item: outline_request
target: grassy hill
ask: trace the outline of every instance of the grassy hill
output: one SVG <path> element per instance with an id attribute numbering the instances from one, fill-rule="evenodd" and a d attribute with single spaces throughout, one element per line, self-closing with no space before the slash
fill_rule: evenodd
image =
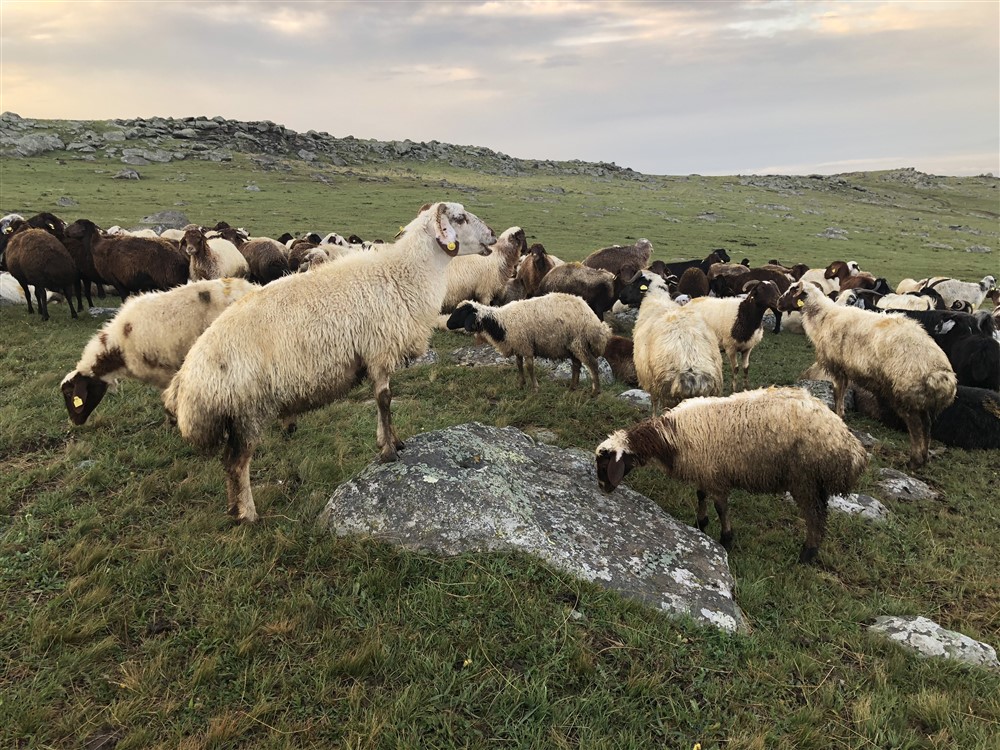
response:
<path id="1" fill-rule="evenodd" d="M 270 433 L 255 457 L 252 477 L 261 524 L 235 528 L 225 514 L 223 475 L 217 458 L 198 455 L 164 423 L 158 395 L 145 385 L 123 382 L 83 428 L 70 428 L 57 386 L 101 321 L 53 306 L 48 324 L 20 309 L 0 308 L 0 747 L 179 748 L 436 747 L 671 748 L 996 748 L 1000 734 L 1000 676 L 943 662 L 924 662 L 867 633 L 864 626 L 881 614 L 920 614 L 993 645 L 1000 643 L 998 455 L 948 448 L 917 475 L 943 493 L 938 501 L 891 504 L 885 527 L 834 515 L 817 567 L 794 564 L 803 532 L 794 506 L 774 496 L 736 493 L 731 506 L 738 539 L 730 560 L 751 633 L 732 637 L 666 617 L 516 554 L 467 555 L 444 560 L 358 539 L 334 539 L 313 524 L 333 488 L 375 458 L 375 408 L 366 384 L 341 401 L 303 417 L 293 439 Z M 427 200 L 458 200 L 499 230 L 515 224 L 567 261 L 607 244 L 644 236 L 654 242 L 654 259 L 701 257 L 715 246 L 758 263 L 773 258 L 819 264 L 847 258 L 892 281 L 941 273 L 974 280 L 998 270 L 998 179 L 933 177 L 907 170 L 820 177 L 653 177 L 605 169 L 519 166 L 513 176 L 431 159 L 339 164 L 330 156 L 261 155 L 234 150 L 230 161 L 176 160 L 139 166 L 140 181 L 113 180 L 121 158 L 66 150 L 0 161 L 0 208 L 131 226 L 158 210 L 178 209 L 200 224 L 223 219 L 259 235 L 320 230 L 388 238 Z M 447 353 L 469 341 L 439 332 L 431 340 L 443 363 L 401 372 L 393 379 L 395 421 L 401 437 L 470 420 L 553 432 L 559 444 L 591 450 L 607 433 L 644 416 L 608 391 L 595 400 L 543 378 L 539 395 L 519 391 L 512 370 L 470 370 L 448 364 Z M 791 383 L 813 358 L 804 336 L 768 336 L 753 354 L 753 383 Z M 645 469 L 628 482 L 682 521 L 694 521 L 694 491 Z M 872 468 L 905 466 L 907 437 L 852 415 L 847 421 L 879 438 Z M 872 491 L 871 471 L 860 489 Z"/>

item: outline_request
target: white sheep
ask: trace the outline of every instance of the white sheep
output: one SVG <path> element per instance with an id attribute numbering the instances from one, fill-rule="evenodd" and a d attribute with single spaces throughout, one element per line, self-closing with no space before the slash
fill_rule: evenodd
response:
<path id="1" fill-rule="evenodd" d="M 748 369 L 750 353 L 763 337 L 763 316 L 765 311 L 776 306 L 780 293 L 776 285 L 769 281 L 750 281 L 749 292 L 745 297 L 725 298 L 699 297 L 690 300 L 685 307 L 686 312 L 701 315 L 716 336 L 720 347 L 724 350 L 730 363 L 732 376 L 732 391 L 738 391 L 738 367 L 742 368 L 744 389 L 749 387 Z"/>
<path id="2" fill-rule="evenodd" d="M 631 305 L 639 305 L 639 311 L 633 331 L 635 368 L 640 386 L 650 394 L 653 413 L 675 405 L 687 397 L 720 395 L 723 385 L 722 362 L 717 338 L 701 316 L 687 312 L 693 301 L 683 308 L 672 302 L 664 278 L 650 271 L 642 271 L 621 291 L 621 301 Z"/>
<path id="3" fill-rule="evenodd" d="M 581 297 L 563 293 L 551 293 L 540 297 L 512 302 L 498 308 L 469 301 L 459 304 L 449 318 L 445 327 L 451 330 L 461 329 L 484 337 L 503 357 L 516 356 L 520 386 L 525 387 L 524 365 L 526 360 L 531 383 L 535 392 L 539 388 L 534 369 L 534 358 L 571 359 L 572 367 L 571 390 L 578 385 L 581 363 L 586 366 L 590 376 L 593 396 L 600 392 L 597 358 L 603 354 L 612 331 L 608 325 L 595 319 L 591 309 Z"/>
<path id="4" fill-rule="evenodd" d="M 801 310 L 806 333 L 814 345 L 817 362 L 833 375 L 835 410 L 838 416 L 843 417 L 847 382 L 853 380 L 865 388 L 884 397 L 906 423 L 910 436 L 910 466 L 925 465 L 928 455 L 931 421 L 955 399 L 957 381 L 956 376 L 945 354 L 917 322 L 901 315 L 885 315 L 847 306 L 838 306 L 813 286 L 800 282 L 792 285 L 779 300 L 780 310 Z"/>
<path id="5" fill-rule="evenodd" d="M 955 302 L 968 303 L 974 312 L 980 306 L 987 295 L 996 285 L 996 277 L 988 275 L 978 282 L 963 282 L 955 279 L 931 280 L 925 288 L 932 289 L 940 295 L 946 309 L 960 309 L 955 306 Z"/>
<path id="6" fill-rule="evenodd" d="M 829 295 L 830 293 L 839 291 L 840 287 L 840 279 L 836 277 L 830 278 L 826 278 L 826 269 L 815 268 L 807 271 L 800 277 L 800 281 L 813 283 L 822 288 L 824 294 Z"/>
<path id="7" fill-rule="evenodd" d="M 224 312 L 195 344 L 164 394 L 166 410 L 174 415 L 183 437 L 202 449 L 214 449 L 225 442 L 222 461 L 227 477 L 228 511 L 240 521 L 253 522 L 257 517 L 249 479 L 250 462 L 264 426 L 278 415 L 285 419 L 341 398 L 366 376 L 372 381 L 378 413 L 377 440 L 383 462 L 395 460 L 402 445 L 391 423 L 390 375 L 406 357 L 424 352 L 443 299 L 447 264 L 455 255 L 481 252 L 497 241 L 492 232 L 480 219 L 455 202 L 423 206 L 417 217 L 406 226 L 397 242 L 372 253 L 357 253 L 304 274 L 284 276 Z"/>
<path id="8" fill-rule="evenodd" d="M 211 236 L 199 227 L 190 227 L 185 231 L 180 243 L 180 250 L 189 257 L 189 272 L 191 280 L 233 277 L 246 277 L 250 274 L 247 260 L 232 242 L 219 236 Z"/>
<path id="9" fill-rule="evenodd" d="M 898 293 L 884 295 L 876 301 L 876 308 L 883 311 L 894 310 L 931 310 L 935 309 L 935 301 L 931 296 L 909 293 Z"/>
<path id="10" fill-rule="evenodd" d="M 852 435 L 845 424 L 820 401 L 798 388 L 769 388 L 739 393 L 726 398 L 693 398 L 663 414 L 616 432 L 596 448 L 597 475 L 600 489 L 611 493 L 631 469 L 651 463 L 672 477 L 696 484 L 698 501 L 697 524 L 702 532 L 708 527 L 707 500 L 712 499 L 721 523 L 721 544 L 730 551 L 734 535 L 728 518 L 728 496 L 733 488 L 756 492 L 790 492 L 807 526 L 806 540 L 800 551 L 799 561 L 805 563 L 814 559 L 824 536 L 829 495 L 848 492 L 863 472 L 869 459 L 859 440 Z"/>
<path id="11" fill-rule="evenodd" d="M 449 264 L 446 273 L 447 289 L 442 306 L 442 312 L 450 312 L 464 300 L 470 300 L 489 305 L 502 296 L 515 270 L 522 251 L 526 246 L 525 233 L 520 227 L 514 226 L 502 233 L 489 256 L 474 255 L 457 258 Z"/>
<path id="12" fill-rule="evenodd" d="M 194 282 L 165 291 L 142 294 L 128 299 L 114 316 L 87 344 L 75 369 L 67 374 L 60 385 L 70 418 L 77 425 L 83 424 L 102 399 L 108 387 L 121 378 L 132 378 L 164 390 L 180 368 L 185 356 L 198 337 L 229 305 L 259 288 L 246 280 L 228 278 Z"/>

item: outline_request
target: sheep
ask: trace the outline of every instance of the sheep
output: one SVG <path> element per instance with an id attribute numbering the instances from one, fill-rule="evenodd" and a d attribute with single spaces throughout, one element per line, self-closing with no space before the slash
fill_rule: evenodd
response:
<path id="1" fill-rule="evenodd" d="M 835 277 L 830 278 L 826 276 L 826 269 L 808 269 L 799 276 L 797 280 L 818 285 L 826 296 L 839 290 L 839 278 Z"/>
<path id="2" fill-rule="evenodd" d="M 675 405 L 685 398 L 720 394 L 723 382 L 722 362 L 717 339 L 700 315 L 689 313 L 670 299 L 666 284 L 660 276 L 650 271 L 643 271 L 636 275 L 621 293 L 621 301 L 632 306 L 640 306 L 633 331 L 634 361 L 638 382 L 650 395 L 653 415 L 663 408 Z"/>
<path id="3" fill-rule="evenodd" d="M 621 287 L 640 270 L 647 266 L 653 251 L 652 245 L 648 239 L 641 238 L 632 245 L 617 245 L 601 249 L 593 252 L 582 261 L 583 266 L 596 269 L 610 271 L 618 280 Z"/>
<path id="4" fill-rule="evenodd" d="M 977 309 L 989 293 L 996 285 L 996 277 L 988 275 L 978 282 L 964 282 L 952 279 L 931 280 L 926 287 L 932 289 L 940 295 L 944 302 L 944 309 L 951 308 L 956 301 L 968 302 L 973 310 Z"/>
<path id="5" fill-rule="evenodd" d="M 34 313 L 30 297 L 29 284 L 33 286 L 42 322 L 49 320 L 46 289 L 61 291 L 66 298 L 72 318 L 78 317 L 72 301 L 73 290 L 80 288 L 79 270 L 70 254 L 59 239 L 48 231 L 31 227 L 25 222 L 16 219 L 10 226 L 11 230 L 4 257 L 7 269 L 20 285 L 25 295 L 29 315 Z"/>
<path id="6" fill-rule="evenodd" d="M 167 239 L 179 242 L 183 238 L 184 230 L 179 228 L 166 228 L 159 234 L 160 238 Z"/>
<path id="7" fill-rule="evenodd" d="M 614 275 L 607 271 L 589 268 L 575 262 L 562 264 L 550 270 L 541 280 L 536 295 L 540 296 L 554 292 L 561 292 L 575 295 L 583 298 L 599 320 L 603 320 L 604 314 L 613 307 L 616 297 Z"/>
<path id="8" fill-rule="evenodd" d="M 727 251 L 721 248 L 718 248 L 711 251 L 709 255 L 702 260 L 691 260 L 666 263 L 662 263 L 658 261 L 651 265 L 650 269 L 664 277 L 671 275 L 679 277 L 689 268 L 694 267 L 700 268 L 703 272 L 707 273 L 711 266 L 716 263 L 729 263 L 731 259 Z"/>
<path id="9" fill-rule="evenodd" d="M 445 293 L 445 267 L 454 256 L 486 250 L 497 241 L 492 230 L 458 203 L 426 204 L 395 241 L 374 253 L 357 253 L 308 273 L 285 276 L 223 312 L 196 342 L 164 394 L 165 409 L 174 416 L 183 438 L 205 451 L 225 444 L 221 460 L 226 473 L 228 510 L 238 521 L 253 522 L 257 517 L 249 479 L 250 462 L 265 424 L 276 416 L 287 418 L 341 398 L 367 375 L 372 383 L 378 413 L 376 437 L 382 461 L 395 461 L 403 445 L 391 423 L 390 374 L 406 357 L 424 352 Z"/>
<path id="10" fill-rule="evenodd" d="M 165 290 L 186 283 L 188 279 L 188 260 L 173 241 L 160 238 L 144 238 L 106 235 L 88 227 L 81 237 L 84 247 L 89 248 L 97 275 L 113 286 L 123 302 L 131 294 L 147 291 Z"/>
<path id="11" fill-rule="evenodd" d="M 490 304 L 499 299 L 505 292 L 507 284 L 515 270 L 523 248 L 527 246 L 524 230 L 514 225 L 502 233 L 489 256 L 471 255 L 456 259 L 447 265 L 446 274 L 447 289 L 442 305 L 442 312 L 450 312 L 464 300 L 471 300 L 486 304 Z"/>
<path id="12" fill-rule="evenodd" d="M 940 295 L 930 289 L 923 289 L 916 292 L 909 292 L 901 294 L 897 293 L 884 294 L 881 298 L 877 300 L 875 305 L 878 310 L 886 311 L 897 310 L 936 310 L 942 305 Z"/>
<path id="13" fill-rule="evenodd" d="M 957 388 L 955 401 L 941 412 L 932 425 L 931 436 L 946 445 L 970 450 L 979 449 L 1000 449 L 1000 394 L 994 390 L 964 386 L 960 384 Z M 894 429 L 905 430 L 905 425 L 884 401 L 865 389 L 855 387 L 855 404 L 858 411 L 868 417 L 879 421 Z"/>
<path id="14" fill-rule="evenodd" d="M 750 269 L 747 265 L 721 262 L 712 264 L 709 269 L 706 275 L 709 283 L 717 276 L 730 275 L 739 275 L 747 273 Z"/>
<path id="15" fill-rule="evenodd" d="M 779 299 L 779 307 L 785 310 L 801 309 L 806 333 L 814 345 L 818 362 L 833 375 L 835 413 L 843 418 L 847 381 L 852 380 L 884 397 L 906 422 L 911 441 L 909 464 L 914 468 L 927 463 L 931 423 L 934 417 L 954 400 L 957 381 L 948 359 L 917 323 L 902 316 L 877 314 L 850 307 L 840 307 L 809 283 L 797 281 Z"/>
<path id="16" fill-rule="evenodd" d="M 10 236 L 13 230 L 11 225 L 16 221 L 26 222 L 25 218 L 21 215 L 16 213 L 11 213 L 0 218 L 0 268 L 5 267 L 3 260 L 6 246 Z"/>
<path id="17" fill-rule="evenodd" d="M 191 280 L 197 280 L 230 277 L 245 277 L 249 275 L 249 266 L 247 261 L 232 242 L 221 237 L 208 237 L 202 228 L 194 227 L 186 230 L 180 244 L 180 250 L 189 257 L 189 276 Z"/>
<path id="18" fill-rule="evenodd" d="M 539 388 L 534 369 L 534 358 L 570 359 L 572 364 L 571 391 L 577 387 L 582 362 L 590 374 L 592 395 L 597 396 L 600 391 L 597 357 L 601 356 L 611 335 L 610 326 L 594 320 L 586 303 L 578 296 L 561 293 L 553 293 L 540 297 L 512 302 L 502 307 L 494 307 L 468 301 L 459 304 L 446 322 L 449 330 L 463 329 L 467 332 L 477 334 L 488 342 L 504 357 L 516 356 L 520 387 L 526 387 L 524 365 L 526 361 L 532 388 L 537 392 Z"/>
<path id="19" fill-rule="evenodd" d="M 994 326 L 991 319 L 987 317 L 983 321 L 965 312 L 936 311 L 903 311 L 904 315 L 917 321 L 946 355 L 956 375 L 958 384 L 970 387 L 985 388 L 1000 391 L 1000 343 L 994 337 Z"/>
<path id="20" fill-rule="evenodd" d="M 563 261 L 555 256 L 547 253 L 543 245 L 535 242 L 520 261 L 516 270 L 514 279 L 508 285 L 508 299 L 530 298 L 536 295 L 541 281 L 548 272 L 558 266 L 564 265 Z M 510 290 L 513 284 L 514 291 Z"/>
<path id="21" fill-rule="evenodd" d="M 105 297 L 104 281 L 97 272 L 92 253 L 92 235 L 100 230 L 93 222 L 86 219 L 80 219 L 65 227 L 63 243 L 77 266 L 81 281 L 81 288 L 77 290 L 78 308 L 82 310 L 82 300 L 79 295 L 82 290 L 85 294 L 87 299 L 88 307 L 93 307 L 91 292 L 91 285 L 96 285 L 99 296 Z"/>
<path id="22" fill-rule="evenodd" d="M 60 385 L 71 422 L 76 425 L 83 425 L 104 396 L 109 386 L 121 378 L 132 378 L 164 390 L 179 369 L 192 344 L 226 307 L 259 287 L 241 279 L 218 279 L 193 282 L 167 291 L 153 292 L 131 297 L 87 344 L 76 367 L 66 375 Z"/>
<path id="23" fill-rule="evenodd" d="M 609 364 L 616 381 L 634 387 L 639 386 L 634 360 L 634 344 L 632 339 L 620 336 L 611 336 L 606 345 L 603 355 L 605 359 Z"/>
<path id="24" fill-rule="evenodd" d="M 717 337 L 719 346 L 725 351 L 730 363 L 732 378 L 731 384 L 733 392 L 737 391 L 738 371 L 738 360 L 742 368 L 744 389 L 749 387 L 749 359 L 751 351 L 763 339 L 763 316 L 765 311 L 776 306 L 780 295 L 778 288 L 770 281 L 752 281 L 747 284 L 748 294 L 745 298 L 730 298 L 722 299 L 703 297 L 692 299 L 685 310 L 701 315 Z"/>
<path id="25" fill-rule="evenodd" d="M 236 247 L 247 261 L 249 272 L 247 277 L 251 282 L 262 285 L 267 284 L 285 275 L 290 272 L 289 263 L 284 251 L 284 246 L 273 239 L 265 237 L 255 237 Z"/>
<path id="26" fill-rule="evenodd" d="M 744 392 L 724 398 L 693 398 L 660 416 L 655 416 L 609 436 L 595 451 L 598 485 L 605 492 L 612 492 L 632 469 L 651 462 L 669 476 L 697 485 L 697 526 L 702 532 L 708 527 L 707 502 L 711 497 L 721 524 L 720 542 L 727 551 L 732 551 L 734 535 L 728 516 L 728 497 L 733 488 L 754 492 L 790 492 L 806 525 L 806 539 L 799 553 L 799 563 L 808 563 L 815 559 L 824 536 L 829 495 L 849 492 L 864 471 L 869 459 L 863 446 L 842 421 L 820 401 L 799 388 L 770 388 Z"/>
<path id="27" fill-rule="evenodd" d="M 791 282 L 787 275 L 779 271 L 766 268 L 754 268 L 741 275 L 717 275 L 710 283 L 710 290 L 717 297 L 731 297 L 746 293 L 751 283 L 768 281 L 774 284 L 781 294 L 790 286 Z M 774 334 L 781 333 L 782 327 L 783 313 L 776 308 L 772 308 L 775 319 Z"/>
<path id="28" fill-rule="evenodd" d="M 700 268 L 692 267 L 684 271 L 677 284 L 677 294 L 685 294 L 692 298 L 703 297 L 707 297 L 709 293 L 709 284 L 707 276 Z"/>

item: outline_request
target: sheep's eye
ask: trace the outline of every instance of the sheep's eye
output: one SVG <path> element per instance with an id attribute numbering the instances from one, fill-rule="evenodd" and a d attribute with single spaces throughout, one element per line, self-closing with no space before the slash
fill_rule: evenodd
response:
<path id="1" fill-rule="evenodd" d="M 467 218 L 465 214 L 461 214 L 454 218 L 455 223 L 459 224 L 463 224 L 467 222 Z"/>

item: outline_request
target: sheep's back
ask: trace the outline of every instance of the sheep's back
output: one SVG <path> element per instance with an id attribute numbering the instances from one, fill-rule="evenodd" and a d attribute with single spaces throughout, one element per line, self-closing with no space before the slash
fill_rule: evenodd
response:
<path id="1" fill-rule="evenodd" d="M 588 305 L 578 296 L 557 292 L 540 297 L 516 301 L 497 309 L 506 330 L 506 337 L 500 348 L 507 351 L 508 355 L 535 356 L 557 359 L 568 357 L 571 353 L 569 347 L 574 342 L 579 342 L 595 357 L 601 356 L 611 334 L 610 327 L 597 320 Z"/>
<path id="2" fill-rule="evenodd" d="M 5 259 L 9 272 L 16 278 L 24 278 L 28 283 L 52 289 L 62 290 L 73 285 L 79 274 L 76 264 L 69 252 L 59 240 L 47 231 L 40 229 L 28 229 L 17 233 L 9 240 L 5 252 Z"/>
<path id="3" fill-rule="evenodd" d="M 718 394 L 722 386 L 722 362 L 717 338 L 699 315 L 686 314 L 681 307 L 663 305 L 655 299 L 646 298 L 642 304 L 633 333 L 635 369 L 641 386 L 649 392 L 660 394 L 673 400 Z"/>

